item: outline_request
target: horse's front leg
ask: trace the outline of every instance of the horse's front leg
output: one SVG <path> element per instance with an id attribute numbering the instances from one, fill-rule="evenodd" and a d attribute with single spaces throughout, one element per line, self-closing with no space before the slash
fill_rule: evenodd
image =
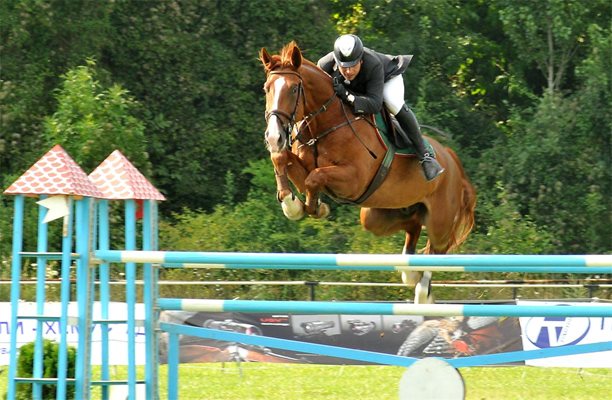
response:
<path id="1" fill-rule="evenodd" d="M 319 218 L 324 218 L 328 216 L 330 211 L 329 205 L 320 201 L 320 193 L 324 191 L 326 187 L 333 188 L 335 194 L 339 196 L 344 196 L 348 193 L 352 194 L 351 185 L 358 185 L 355 181 L 355 174 L 352 167 L 345 166 L 330 166 L 317 168 L 310 172 L 306 178 L 305 183 L 306 202 L 305 206 L 307 214 Z"/>
<path id="2" fill-rule="evenodd" d="M 277 187 L 277 198 L 281 204 L 284 215 L 291 220 L 300 220 L 304 215 L 304 204 L 293 192 L 290 185 L 289 178 L 297 186 L 298 190 L 303 191 L 305 177 L 306 173 L 299 160 L 294 154 L 287 150 L 284 151 L 271 153 L 271 158 L 274 168 Z"/>

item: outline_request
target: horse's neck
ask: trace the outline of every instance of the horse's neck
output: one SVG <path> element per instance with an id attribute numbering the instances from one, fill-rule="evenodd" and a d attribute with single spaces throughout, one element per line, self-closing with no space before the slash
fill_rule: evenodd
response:
<path id="1" fill-rule="evenodd" d="M 321 118 L 326 117 L 333 120 L 343 116 L 342 109 L 339 101 L 335 98 L 333 88 L 331 82 L 331 78 L 323 71 L 313 64 L 304 64 L 301 68 L 301 73 L 304 78 L 305 90 L 307 99 L 306 104 L 307 107 L 306 114 L 316 113 L 322 111 L 322 106 L 327 109 L 321 113 Z"/>
<path id="2" fill-rule="evenodd" d="M 301 68 L 301 74 L 304 79 L 304 83 L 307 87 L 305 88 L 308 93 L 317 107 L 321 106 L 333 94 L 333 90 L 329 76 L 323 71 L 313 64 L 304 64 Z"/>

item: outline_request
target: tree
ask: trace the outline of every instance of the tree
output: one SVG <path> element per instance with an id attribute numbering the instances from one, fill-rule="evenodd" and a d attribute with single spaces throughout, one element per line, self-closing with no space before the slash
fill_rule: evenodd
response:
<path id="1" fill-rule="evenodd" d="M 146 150 L 144 124 L 132 114 L 139 104 L 118 84 L 104 90 L 95 78 L 95 62 L 89 59 L 87 65 L 72 69 L 63 76 L 64 81 L 56 96 L 58 103 L 57 111 L 44 122 L 46 136 L 48 147 L 59 143 L 88 174 L 115 150 L 119 149 L 143 174 L 149 174 L 151 169 Z"/>
<path id="2" fill-rule="evenodd" d="M 528 68 L 534 64 L 545 80 L 545 90 L 550 95 L 567 86 L 572 78 L 572 67 L 576 62 L 577 57 L 586 46 L 586 29 L 590 22 L 601 22 L 609 25 L 609 2 L 602 0 L 592 1 L 587 7 L 583 1 L 553 0 L 535 1 L 525 0 L 498 0 L 499 15 L 506 33 L 516 48 L 516 56 Z"/>
<path id="3" fill-rule="evenodd" d="M 43 2 L 35 0 L 10 0 L 0 2 L 0 94 L 0 183 L 4 187 L 23 172 L 47 150 L 43 130 L 43 119 L 55 111 L 54 91 L 60 83 L 61 77 L 67 70 L 83 63 L 87 57 L 99 58 L 110 39 L 109 34 L 110 27 L 108 18 L 114 7 L 114 2 L 93 2 L 82 0 L 63 2 Z"/>

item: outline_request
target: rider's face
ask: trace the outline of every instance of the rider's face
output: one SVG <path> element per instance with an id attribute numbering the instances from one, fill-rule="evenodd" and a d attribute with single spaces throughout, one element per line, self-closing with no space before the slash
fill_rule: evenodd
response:
<path id="1" fill-rule="evenodd" d="M 351 81 L 355 79 L 355 78 L 359 73 L 361 69 L 362 64 L 362 60 L 360 60 L 357 64 L 352 67 L 347 67 L 347 68 L 339 66 L 339 70 L 343 77 L 347 80 Z"/>

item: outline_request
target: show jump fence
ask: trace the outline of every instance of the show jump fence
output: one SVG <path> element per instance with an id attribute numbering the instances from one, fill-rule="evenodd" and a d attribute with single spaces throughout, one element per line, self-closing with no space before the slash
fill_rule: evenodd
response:
<path id="1" fill-rule="evenodd" d="M 90 399 L 92 386 L 101 386 L 102 399 L 107 399 L 111 385 L 127 385 L 129 399 L 136 399 L 136 384 L 145 384 L 147 399 L 159 399 L 158 375 L 159 355 L 157 346 L 159 332 L 168 332 L 168 399 L 178 399 L 179 335 L 185 335 L 325 355 L 389 365 L 410 366 L 417 359 L 386 354 L 160 322 L 159 313 L 165 310 L 257 312 L 315 314 L 361 314 L 451 316 L 533 316 L 612 317 L 612 306 L 603 304 L 560 307 L 540 305 L 470 305 L 450 304 L 414 305 L 409 303 L 216 300 L 160 298 L 158 294 L 158 267 L 183 268 L 272 269 L 396 271 L 517 272 L 592 274 L 612 274 L 612 255 L 451 255 L 283 254 L 157 251 L 157 201 L 165 199 L 118 151 L 114 152 L 88 177 L 61 147 L 55 146 L 3 193 L 15 196 L 11 274 L 11 338 L 8 399 L 15 400 L 17 384 L 31 384 L 34 398 L 39 398 L 44 384 L 57 384 L 57 399 L 65 399 L 67 385 L 74 385 L 77 399 Z M 583 345 L 466 357 L 447 361 L 455 368 L 504 363 L 531 359 L 612 350 L 612 341 Z M 38 323 L 33 378 L 17 376 L 17 326 L 22 319 L 34 319 Z M 111 324 L 128 324 L 128 375 L 126 380 L 110 380 L 108 331 Z M 42 325 L 51 321 L 58 323 L 61 335 L 57 378 L 43 378 Z M 110 264 L 125 265 L 127 318 L 120 320 L 109 315 L 108 306 L 110 301 L 109 272 Z M 22 266 L 24 258 L 35 258 L 37 266 L 36 315 L 22 315 L 19 309 Z M 142 268 L 146 359 L 144 375 L 138 378 L 136 368 L 136 279 L 138 268 Z M 51 259 L 61 262 L 61 315 L 50 315 L 45 312 L 46 267 Z M 40 197 L 36 251 L 23 251 L 25 196 Z M 109 207 L 111 199 L 124 203 L 125 243 L 123 251 L 111 249 Z M 93 379 L 91 369 L 91 327 L 97 323 L 102 329 L 101 364 L 100 376 Z M 79 333 L 75 378 L 67 378 L 67 327 L 76 326 Z M 57 217 L 63 219 L 61 252 L 48 252 L 48 225 Z M 71 267 L 75 264 L 76 296 L 73 300 L 70 291 Z M 93 318 L 93 304 L 96 299 L 101 303 L 100 318 Z M 68 316 L 68 303 L 76 299 L 77 315 Z M 137 236 L 137 214 L 142 214 L 142 232 Z"/>

